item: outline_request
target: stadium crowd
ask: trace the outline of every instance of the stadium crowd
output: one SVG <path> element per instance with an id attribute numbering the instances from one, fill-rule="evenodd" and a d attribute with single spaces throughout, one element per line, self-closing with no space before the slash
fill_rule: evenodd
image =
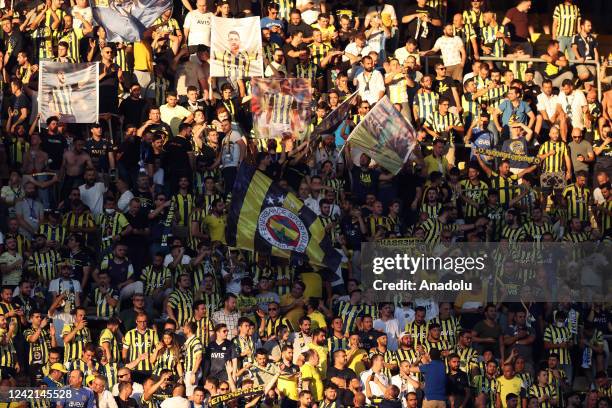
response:
<path id="1" fill-rule="evenodd" d="M 412 0 L 408 1 L 288 0 L 263 4 L 241 0 L 181 0 L 159 18 L 138 43 L 109 43 L 87 0 L 48 0 L 40 2 L 2 2 L 2 140 L 0 147 L 0 373 L 0 396 L 17 387 L 73 390 L 79 398 L 0 403 L 1 407 L 218 407 L 541 408 L 609 408 L 612 386 L 608 378 L 610 311 L 605 299 L 573 303 L 569 287 L 550 302 L 504 302 L 481 287 L 458 295 L 454 302 L 379 303 L 362 285 L 361 243 L 389 239 L 427 242 L 599 242 L 612 238 L 612 90 L 598 98 L 596 77 L 608 85 L 605 57 L 598 72 L 593 63 L 601 59 L 593 26 L 572 0 L 559 1 L 546 11 L 552 38 L 541 51 L 532 43 L 531 0 L 519 0 L 506 10 L 482 1 Z M 260 15 L 266 78 L 310 78 L 314 97 L 312 130 L 356 90 L 352 115 L 333 132 L 304 140 L 252 138 L 249 79 L 209 77 L 211 16 L 232 17 Z M 246 161 L 298 196 L 319 218 L 344 261 L 337 272 L 227 245 L 227 212 L 239 166 Z M 99 62 L 99 124 L 72 124 L 51 116 L 41 124 L 37 113 L 38 69 L 41 61 Z M 339 153 L 349 133 L 385 94 L 413 127 L 419 146 L 396 176 L 372 163 L 368 154 L 347 147 Z M 545 62 L 526 62 L 532 56 Z"/>

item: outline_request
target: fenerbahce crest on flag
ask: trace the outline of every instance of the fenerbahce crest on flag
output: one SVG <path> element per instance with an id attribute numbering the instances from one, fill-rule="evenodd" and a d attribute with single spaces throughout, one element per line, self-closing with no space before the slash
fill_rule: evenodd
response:
<path id="1" fill-rule="evenodd" d="M 318 216 L 294 195 L 276 184 L 262 172 L 249 165 L 243 163 L 239 169 L 232 193 L 232 201 L 228 220 L 227 239 L 230 246 L 251 250 L 274 256 L 307 261 L 314 265 L 324 266 L 334 271 L 340 266 L 341 255 L 333 246 L 331 240 Z"/>
<path id="2" fill-rule="evenodd" d="M 107 36 L 107 42 L 137 42 L 141 40 L 143 34 L 165 10 L 171 9 L 173 4 L 172 0 L 90 0 L 95 21 L 105 29 Z"/>

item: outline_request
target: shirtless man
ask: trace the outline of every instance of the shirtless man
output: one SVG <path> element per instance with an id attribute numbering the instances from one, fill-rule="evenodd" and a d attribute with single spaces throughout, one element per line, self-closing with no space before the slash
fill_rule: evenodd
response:
<path id="1" fill-rule="evenodd" d="M 86 168 L 92 168 L 94 167 L 91 159 L 88 153 L 84 150 L 85 142 L 82 138 L 76 138 L 73 143 L 73 149 L 67 150 L 64 154 L 61 172 L 64 176 L 64 183 L 62 189 L 62 197 L 66 197 L 72 188 L 78 186 L 83 183 L 83 176 Z"/>
<path id="2" fill-rule="evenodd" d="M 602 101 L 603 111 L 603 118 L 608 122 L 612 121 L 612 90 L 609 90 L 604 93 Z"/>

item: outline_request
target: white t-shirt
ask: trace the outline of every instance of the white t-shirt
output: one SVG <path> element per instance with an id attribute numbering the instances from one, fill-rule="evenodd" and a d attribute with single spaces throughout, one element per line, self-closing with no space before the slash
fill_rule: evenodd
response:
<path id="1" fill-rule="evenodd" d="M 443 62 L 446 67 L 457 65 L 461 63 L 461 55 L 460 50 L 463 46 L 462 40 L 457 36 L 452 37 L 442 36 L 437 39 L 434 45 L 433 49 L 441 51 L 442 57 Z"/>
<path id="2" fill-rule="evenodd" d="M 189 405 L 189 400 L 181 396 L 175 396 L 177 397 L 172 397 L 168 398 L 162 402 L 161 407 L 162 408 L 189 408 L 190 404 Z"/>
<path id="3" fill-rule="evenodd" d="M 117 205 L 118 209 L 123 213 L 126 213 L 129 208 L 129 203 L 134 196 L 134 194 L 129 190 L 128 190 L 121 194 L 121 195 L 118 200 Z"/>
<path id="4" fill-rule="evenodd" d="M 418 64 L 420 64 L 420 58 L 418 54 L 418 52 L 412 53 L 409 52 L 406 48 L 407 47 L 402 47 L 395 50 L 394 55 L 398 60 L 399 64 L 403 66 L 407 58 L 411 55 L 415 57 L 417 65 Z"/>
<path id="5" fill-rule="evenodd" d="M 167 104 L 165 104 L 160 107 L 161 120 L 169 125 L 173 133 L 173 135 L 177 135 L 178 133 L 179 126 L 183 120 L 191 114 L 187 109 L 182 106 L 177 104 L 175 107 L 172 107 Z"/>
<path id="6" fill-rule="evenodd" d="M 101 214 L 103 210 L 103 195 L 107 190 L 103 182 L 96 182 L 91 188 L 87 188 L 86 184 L 79 186 L 81 200 L 90 210 L 95 217 Z"/>
<path id="7" fill-rule="evenodd" d="M 550 118 L 555 114 L 557 106 L 559 103 L 559 98 L 557 95 L 551 94 L 551 96 L 548 96 L 544 93 L 540 93 L 537 97 L 537 111 L 545 111 Z"/>
<path id="8" fill-rule="evenodd" d="M 313 7 L 311 9 L 303 11 L 301 14 L 302 19 L 306 24 L 311 25 L 317 22 L 318 17 L 320 13 L 320 6 L 321 0 L 296 0 L 296 8 L 301 9 L 309 3 L 313 3 Z"/>
<path id="9" fill-rule="evenodd" d="M 184 23 L 184 28 L 189 29 L 189 35 L 186 43 L 190 46 L 203 44 L 210 47 L 211 28 L 212 12 L 201 13 L 196 9 L 187 13 Z"/>
<path id="10" fill-rule="evenodd" d="M 398 346 L 398 339 L 401 331 L 399 327 L 399 323 L 397 319 L 393 318 L 386 321 L 380 319 L 376 319 L 373 323 L 374 329 L 385 332 L 387 335 L 388 343 L 387 345 L 390 350 L 393 351 L 397 350 Z"/>
<path id="11" fill-rule="evenodd" d="M 365 390 L 365 383 L 369 381 L 371 391 L 373 396 L 380 397 L 384 396 L 383 390 L 379 387 L 377 383 L 369 380 L 371 375 L 374 373 L 371 369 L 365 371 L 361 374 L 360 378 Z M 381 383 L 386 387 L 389 385 L 389 380 L 386 375 L 385 376 L 382 372 L 375 375 Z M 372 402 L 366 398 L 367 404 Z"/>
<path id="12" fill-rule="evenodd" d="M 380 72 L 374 69 L 368 79 L 365 75 L 366 71 L 363 71 L 356 76 L 355 81 L 358 90 L 362 100 L 367 100 L 372 105 L 376 103 L 381 97 L 381 91 L 384 95 L 385 89 L 384 78 Z"/>
<path id="13" fill-rule="evenodd" d="M 587 102 L 583 92 L 579 90 L 574 90 L 570 95 L 566 95 L 564 92 L 560 92 L 558 96 L 559 102 L 563 110 L 571 119 L 572 123 L 572 127 L 582 129 L 584 128 L 583 115 L 582 108 L 587 105 Z"/>
<path id="14" fill-rule="evenodd" d="M 80 8 L 76 5 L 72 7 L 70 14 L 73 16 L 73 25 L 75 28 L 82 29 L 84 28 L 83 24 L 81 20 L 74 17 L 75 12 L 80 14 L 84 19 L 90 23 L 94 22 L 93 21 L 93 16 L 91 7 Z"/>
<path id="15" fill-rule="evenodd" d="M 164 259 L 164 266 L 166 266 L 166 267 L 172 263 L 174 259 L 171 254 L 167 254 Z M 180 265 L 187 265 L 190 263 L 191 259 L 192 258 L 187 255 L 183 255 L 183 256 L 180 263 L 182 264 Z"/>

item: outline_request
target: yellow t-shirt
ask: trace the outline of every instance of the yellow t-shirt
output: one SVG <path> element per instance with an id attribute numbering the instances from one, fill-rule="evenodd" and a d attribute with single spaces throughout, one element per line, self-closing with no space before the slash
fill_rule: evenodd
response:
<path id="1" fill-rule="evenodd" d="M 317 367 L 320 373 L 322 379 L 326 379 L 326 372 L 328 364 L 327 359 L 328 361 L 329 349 L 325 346 L 320 346 L 313 343 L 309 343 L 307 348 L 316 351 L 319 357 L 319 363 Z"/>
<path id="2" fill-rule="evenodd" d="M 366 370 L 365 363 L 364 365 L 363 359 L 367 357 L 367 352 L 363 349 L 359 349 L 352 357 L 348 364 L 348 368 L 352 369 L 355 373 L 360 373 Z"/>
<path id="3" fill-rule="evenodd" d="M 511 393 L 513 393 L 520 397 L 521 393 L 521 390 L 523 386 L 523 382 L 519 377 L 515 377 L 511 379 L 507 379 L 503 376 L 501 376 L 497 379 L 498 385 L 498 392 L 500 395 L 502 406 L 503 408 L 507 408 L 506 400 L 506 396 Z"/>
<path id="4" fill-rule="evenodd" d="M 318 368 L 313 366 L 309 363 L 305 363 L 300 369 L 302 380 L 310 380 L 309 389 L 313 396 L 313 400 L 318 401 L 323 400 L 323 384 L 320 372 Z"/>
<path id="5" fill-rule="evenodd" d="M 150 43 L 143 41 L 135 42 L 133 46 L 134 56 L 134 70 L 142 71 L 153 72 L 153 54 L 152 49 Z"/>
<path id="6" fill-rule="evenodd" d="M 312 25 L 312 29 L 313 28 L 320 30 L 322 35 L 322 42 L 328 45 L 331 45 L 332 34 L 335 32 L 335 28 L 333 25 L 329 25 L 325 28 L 321 28 L 318 23 Z"/>
<path id="7" fill-rule="evenodd" d="M 441 172 L 444 176 L 447 172 L 448 168 L 448 163 L 447 158 L 443 157 L 438 160 L 432 155 L 429 155 L 425 157 L 424 161 L 426 169 L 428 175 L 435 171 Z"/>
<path id="8" fill-rule="evenodd" d="M 205 217 L 203 222 L 206 227 L 206 229 L 209 233 L 211 242 L 219 241 L 226 245 L 226 239 L 225 232 L 227 223 L 226 216 L 224 215 L 220 217 L 211 214 Z"/>
<path id="9" fill-rule="evenodd" d="M 285 375 L 280 375 L 277 382 L 277 386 L 280 392 L 289 399 L 294 401 L 298 401 L 298 376 L 289 377 L 283 376 Z"/>
<path id="10" fill-rule="evenodd" d="M 322 298 L 323 292 L 322 283 L 322 279 L 320 274 L 315 272 L 308 272 L 306 273 L 301 273 L 301 279 L 306 287 L 304 291 L 304 297 L 309 298 Z"/>
<path id="11" fill-rule="evenodd" d="M 325 319 L 325 317 L 322 313 L 318 311 L 314 311 L 314 312 L 307 315 L 311 320 L 311 330 L 316 330 L 314 329 L 320 328 L 325 329 L 327 326 Z"/>
<path id="12" fill-rule="evenodd" d="M 285 316 L 289 321 L 294 328 L 298 327 L 298 319 L 304 315 L 304 311 L 303 307 L 294 307 L 285 314 Z M 282 296 L 280 300 L 280 306 L 285 307 L 289 305 L 295 301 L 295 298 L 289 293 Z M 303 297 L 304 303 L 308 300 Z"/>

